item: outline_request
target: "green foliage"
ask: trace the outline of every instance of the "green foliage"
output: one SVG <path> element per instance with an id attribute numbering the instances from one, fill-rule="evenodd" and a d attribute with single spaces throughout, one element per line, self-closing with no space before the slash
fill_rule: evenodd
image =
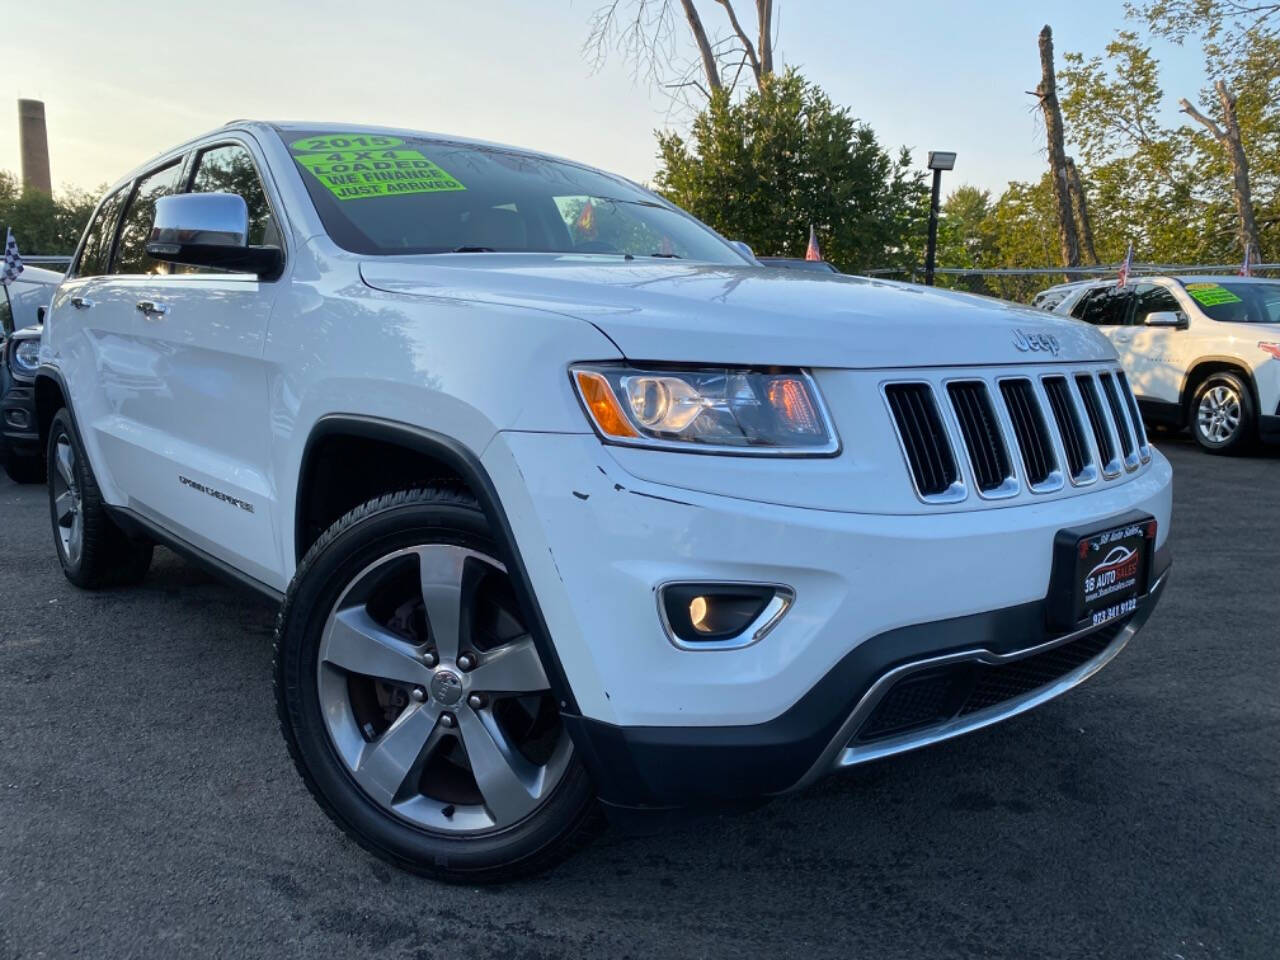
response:
<path id="1" fill-rule="evenodd" d="M 845 271 L 920 261 L 928 201 L 922 173 L 912 171 L 906 150 L 895 158 L 879 146 L 872 129 L 853 118 L 847 109 L 835 107 L 825 93 L 793 71 L 764 78 L 759 90 L 736 102 L 719 92 L 695 119 L 688 140 L 675 132 L 658 132 L 661 167 L 656 176 L 657 190 L 730 238 L 746 241 L 760 255 L 804 256 L 811 223 L 816 228 L 824 257 Z"/>
<path id="2" fill-rule="evenodd" d="M 94 195 L 74 188 L 54 197 L 37 190 L 22 190 L 16 177 L 11 172 L 0 170 L 0 237 L 6 228 L 12 228 L 21 252 L 27 255 L 49 255 L 70 254 L 77 244 L 104 188 Z"/>

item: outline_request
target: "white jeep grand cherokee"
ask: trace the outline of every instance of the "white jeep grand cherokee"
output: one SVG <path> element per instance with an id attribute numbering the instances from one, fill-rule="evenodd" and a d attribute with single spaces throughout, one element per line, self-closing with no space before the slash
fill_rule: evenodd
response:
<path id="1" fill-rule="evenodd" d="M 544 866 L 589 834 L 599 804 L 624 819 L 759 799 L 799 788 L 824 774 L 992 724 L 1066 691 L 1110 661 L 1146 620 L 1166 580 L 1172 471 L 1149 445 L 1112 345 L 1086 325 L 974 298 L 841 276 L 769 269 L 669 203 L 625 180 L 573 163 L 506 147 L 387 129 L 239 122 L 171 150 L 122 180 L 102 200 L 50 310 L 37 382 L 39 428 L 47 447 L 55 547 L 70 581 L 88 588 L 139 580 L 159 542 L 282 601 L 274 680 L 282 729 L 301 776 L 330 817 L 368 849 L 397 864 L 448 879 L 477 882 Z"/>

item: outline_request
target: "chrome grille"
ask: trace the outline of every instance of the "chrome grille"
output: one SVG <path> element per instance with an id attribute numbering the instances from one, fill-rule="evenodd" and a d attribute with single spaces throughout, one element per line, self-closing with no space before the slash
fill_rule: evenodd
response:
<path id="1" fill-rule="evenodd" d="M 1133 433 L 1121 403 L 1117 386 L 1111 372 L 1102 372 L 1099 377 L 1120 443 L 1126 470 L 1134 470 L 1139 465 Z"/>
<path id="2" fill-rule="evenodd" d="M 1049 432 L 1031 381 L 1023 378 L 1001 380 L 999 385 L 1013 428 L 1027 481 L 1033 492 L 1044 492 L 1061 487 L 1062 481 Z"/>
<path id="3" fill-rule="evenodd" d="M 983 499 L 1016 498 L 1023 494 L 1042 495 L 1062 489 L 1068 480 L 1076 487 L 1115 479 L 1151 460 L 1151 453 L 1135 397 L 1123 372 L 1115 367 L 1070 370 L 1043 368 L 1019 376 L 973 375 L 882 382 L 881 388 L 916 495 L 926 503 L 957 503 L 966 499 L 971 485 Z"/>
<path id="4" fill-rule="evenodd" d="M 1018 491 L 1009 454 L 1005 444 L 987 386 L 982 380 L 970 381 L 955 381 L 948 384 L 947 390 L 959 425 L 965 448 L 978 490 L 987 496 L 1012 495 Z"/>
<path id="5" fill-rule="evenodd" d="M 884 393 L 897 428 L 898 436 L 909 465 L 916 490 L 920 497 L 929 502 L 950 502 L 964 498 L 965 494 L 947 431 L 943 423 L 931 385 L 917 382 L 885 385 Z"/>
<path id="6" fill-rule="evenodd" d="M 1148 462 L 1151 456 L 1149 443 L 1135 396 L 1124 372 L 1120 369 L 1115 375 L 1125 399 L 1138 444 L 1138 451 L 1142 462 Z"/>

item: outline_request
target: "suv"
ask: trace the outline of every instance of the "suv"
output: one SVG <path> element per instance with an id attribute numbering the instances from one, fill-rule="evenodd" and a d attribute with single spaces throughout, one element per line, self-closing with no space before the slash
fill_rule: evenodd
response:
<path id="1" fill-rule="evenodd" d="M 1172 470 L 1145 434 L 1107 338 L 1069 320 L 973 298 L 846 277 L 764 269 L 700 222 L 633 183 L 577 164 L 507 147 L 381 128 L 239 122 L 169 151 L 121 181 L 102 199 L 47 320 L 36 399 L 48 453 L 53 540 L 67 578 L 86 589 L 139 580 L 159 542 L 280 601 L 273 674 L 281 729 L 302 779 L 331 818 L 371 852 L 410 869 L 468 883 L 530 872 L 588 837 L 600 806 L 626 822 L 795 791 L 824 774 L 975 730 L 1028 709 L 1078 684 L 1114 657 L 1148 617 L 1166 581 Z"/>
<path id="2" fill-rule="evenodd" d="M 42 483 L 45 478 L 44 451 L 37 436 L 33 382 L 38 365 L 38 352 L 45 312 L 55 289 L 62 278 L 61 274 L 37 267 L 26 267 L 18 278 L 9 284 L 0 303 L 0 461 L 9 477 L 17 483 Z"/>
<path id="3" fill-rule="evenodd" d="M 1094 282 L 1071 290 L 1053 309 L 1096 326 L 1111 339 L 1132 382 L 1143 416 L 1148 422 L 1180 428 L 1190 426 L 1198 444 L 1212 453 L 1232 453 L 1247 449 L 1256 438 L 1280 443 L 1280 281 L 1232 276 L 1144 277 L 1120 287 L 1114 280 Z"/>

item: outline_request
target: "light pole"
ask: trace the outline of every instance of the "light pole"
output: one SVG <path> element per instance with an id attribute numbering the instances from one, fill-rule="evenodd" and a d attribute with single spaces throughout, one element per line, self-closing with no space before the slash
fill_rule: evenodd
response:
<path id="1" fill-rule="evenodd" d="M 956 152 L 930 151 L 928 155 L 928 168 L 933 171 L 932 190 L 925 268 L 925 285 L 934 285 L 938 220 L 940 204 L 941 171 L 954 169 Z"/>

